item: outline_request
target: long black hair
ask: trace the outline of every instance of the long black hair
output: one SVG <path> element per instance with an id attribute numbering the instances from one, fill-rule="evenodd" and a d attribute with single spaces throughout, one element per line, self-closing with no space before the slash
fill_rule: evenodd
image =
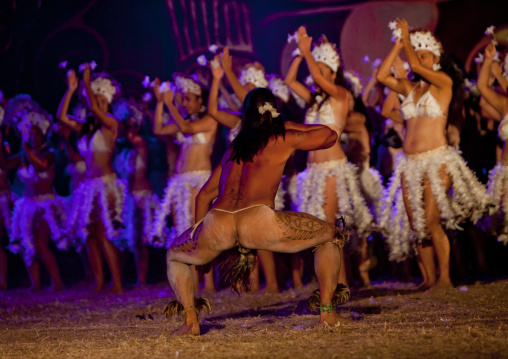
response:
<path id="1" fill-rule="evenodd" d="M 271 91 L 265 88 L 255 88 L 248 93 L 244 100 L 241 126 L 241 130 L 231 144 L 231 154 L 229 160 L 239 162 L 252 162 L 254 156 L 268 144 L 269 139 L 273 136 L 285 135 L 285 128 L 284 121 L 281 115 L 273 118 L 270 111 L 266 111 L 261 115 L 258 109 L 267 103 L 277 110 L 277 106 L 275 97 Z"/>

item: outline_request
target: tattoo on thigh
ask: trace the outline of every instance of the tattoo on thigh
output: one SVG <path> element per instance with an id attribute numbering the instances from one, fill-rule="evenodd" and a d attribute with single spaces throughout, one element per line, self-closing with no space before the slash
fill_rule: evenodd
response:
<path id="1" fill-rule="evenodd" d="M 322 222 L 314 216 L 305 213 L 285 212 L 275 211 L 277 223 L 285 236 L 289 239 L 294 240 L 306 240 L 314 238 L 322 232 L 325 228 Z"/>
<path id="2" fill-rule="evenodd" d="M 190 252 L 194 251 L 197 247 L 197 242 L 203 227 L 203 223 L 200 223 L 191 238 L 193 227 L 186 230 L 179 238 L 175 240 L 174 244 L 172 246 L 172 250 L 176 252 Z"/>

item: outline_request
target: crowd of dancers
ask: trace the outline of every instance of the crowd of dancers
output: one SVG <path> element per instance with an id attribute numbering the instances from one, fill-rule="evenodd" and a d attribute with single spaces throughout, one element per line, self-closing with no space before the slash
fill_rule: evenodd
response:
<path id="1" fill-rule="evenodd" d="M 391 261 L 403 261 L 416 256 L 423 280 L 421 289 L 452 288 L 450 276 L 450 245 L 446 230 L 458 230 L 465 220 L 492 230 L 500 242 L 508 243 L 508 201 L 504 200 L 508 185 L 508 160 L 503 143 L 508 137 L 508 55 L 497 54 L 494 40 L 484 49 L 478 79 L 465 79 L 463 72 L 444 52 L 441 44 L 430 31 L 409 27 L 404 19 L 390 24 L 394 34 L 394 44 L 384 61 L 372 61 L 373 74 L 364 88 L 362 80 L 351 68 L 345 69 L 335 45 L 323 35 L 314 44 L 303 26 L 287 39 L 298 46 L 286 76 L 268 75 L 259 62 L 246 64 L 237 76 L 227 46 L 209 61 L 202 57 L 197 60 L 212 73 L 210 82 L 199 74 L 189 75 L 175 73 L 171 82 L 145 79 L 144 84 L 155 99 L 155 109 L 149 106 L 150 96 L 139 101 L 121 98 L 119 83 L 106 73 L 93 73 L 94 62 L 82 64 L 80 81 L 75 70 L 67 71 L 67 88 L 54 119 L 28 95 L 18 95 L 1 104 L 0 188 L 0 237 L 5 238 L 0 245 L 0 289 L 7 289 L 7 263 L 5 249 L 22 255 L 30 276 L 33 290 L 41 290 L 41 262 L 47 267 L 54 290 L 63 289 L 59 268 L 48 241 L 54 241 L 59 250 L 75 249 L 88 255 L 82 257 L 85 266 L 89 266 L 96 282 L 95 291 L 105 290 L 104 257 L 111 273 L 113 294 L 124 292 L 119 251 L 128 250 L 134 253 L 138 283 L 146 285 L 150 246 L 169 248 L 179 236 L 195 224 L 195 201 L 200 190 L 209 179 L 213 169 L 212 158 L 216 141 L 231 142 L 240 131 L 242 106 L 248 93 L 255 88 L 267 88 L 277 97 L 277 109 L 286 121 L 327 126 L 337 133 L 339 139 L 329 148 L 295 153 L 286 164 L 275 202 L 275 209 L 307 213 L 332 224 L 342 217 L 352 237 L 340 256 L 355 253 L 357 270 L 363 287 L 370 287 L 368 238 L 375 232 L 384 236 Z M 488 188 L 478 180 L 460 154 L 457 118 L 498 123 L 502 148 L 497 165 L 490 171 Z M 177 158 L 168 150 L 171 173 L 161 199 L 155 194 L 149 179 L 150 137 L 171 136 L 179 146 Z M 258 249 L 257 256 L 266 283 L 265 292 L 279 292 L 274 252 Z M 61 174 L 55 157 L 66 153 L 70 196 L 57 196 L 54 186 Z M 193 268 L 194 284 L 213 292 L 218 274 L 211 271 L 202 276 Z M 302 286 L 302 255 L 289 254 L 293 286 Z M 373 148 L 373 116 L 384 117 L 380 139 Z M 10 189 L 14 171 L 24 189 L 20 196 L 14 195 Z M 257 265 L 251 275 L 251 291 L 260 290 L 260 275 Z M 338 282 L 348 289 L 346 261 L 342 259 Z M 302 82 L 297 77 L 304 61 L 310 75 Z M 220 138 L 223 128 L 229 128 L 227 139 Z M 403 52 L 406 63 L 399 56 Z"/>

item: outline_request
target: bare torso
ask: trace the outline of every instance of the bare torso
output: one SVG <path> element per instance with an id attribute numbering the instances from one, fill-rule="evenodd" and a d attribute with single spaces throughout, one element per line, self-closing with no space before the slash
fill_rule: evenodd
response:
<path id="1" fill-rule="evenodd" d="M 253 162 L 240 162 L 240 164 L 226 160 L 229 158 L 230 150 L 227 151 L 222 160 L 222 169 L 219 187 L 219 195 L 217 199 L 213 204 L 213 208 L 218 208 L 232 211 L 257 204 L 264 204 L 274 208 L 274 199 L 281 180 L 286 162 L 294 149 L 289 146 L 279 137 L 278 142 L 272 137 L 265 149 L 253 158 Z M 286 137 L 292 135 L 290 130 L 286 132 Z"/>
<path id="2" fill-rule="evenodd" d="M 428 151 L 447 144 L 446 131 L 448 108 L 451 98 L 447 99 L 443 96 L 439 96 L 433 85 L 429 87 L 423 87 L 413 84 L 414 98 L 414 103 L 418 103 L 419 99 L 428 91 L 436 100 L 441 109 L 443 115 L 434 117 L 416 116 L 406 121 L 406 130 L 403 142 L 403 151 L 407 154 L 414 154 Z"/>
<path id="3" fill-rule="evenodd" d="M 326 101 L 330 101 L 330 103 L 335 121 L 333 124 L 325 124 L 336 132 L 339 138 L 343 131 L 346 124 L 346 119 L 348 111 L 348 105 L 347 101 L 340 101 L 330 96 Z M 337 160 L 345 158 L 346 156 L 340 144 L 339 140 L 331 147 L 326 149 L 314 151 L 309 151 L 307 161 L 309 163 L 323 162 Z"/>

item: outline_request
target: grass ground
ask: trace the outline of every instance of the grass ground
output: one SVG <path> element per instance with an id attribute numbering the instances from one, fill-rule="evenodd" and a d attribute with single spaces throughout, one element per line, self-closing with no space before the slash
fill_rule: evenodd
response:
<path id="1" fill-rule="evenodd" d="M 320 317 L 307 311 L 306 300 L 316 284 L 274 295 L 243 295 L 239 297 L 228 290 L 206 296 L 211 300 L 213 313 L 203 318 L 201 337 L 174 337 L 170 334 L 180 326 L 181 319 L 167 319 L 160 313 L 172 296 L 170 288 L 163 284 L 129 290 L 124 295 L 91 294 L 88 288 L 76 287 L 57 293 L 46 292 L 32 293 L 26 290 L 16 290 L 0 293 L 0 358 L 47 358 L 51 357 L 102 358 L 227 358 L 231 357 L 258 358 L 428 358 L 508 358 L 508 281 L 498 281 L 457 288 L 445 292 L 432 294 L 411 292 L 404 283 L 384 283 L 375 285 L 374 291 L 353 291 L 352 300 L 339 309 L 340 314 L 355 320 L 354 324 L 331 329 L 317 326 Z"/>

